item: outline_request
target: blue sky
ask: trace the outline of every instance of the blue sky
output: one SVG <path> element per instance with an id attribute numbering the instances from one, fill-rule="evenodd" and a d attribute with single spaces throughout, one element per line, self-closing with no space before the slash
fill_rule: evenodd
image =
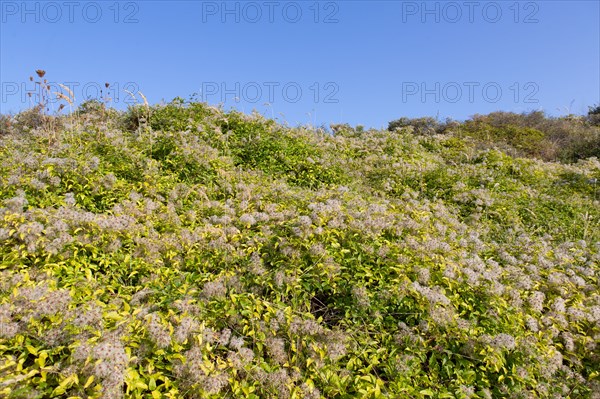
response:
<path id="1" fill-rule="evenodd" d="M 600 1 L 265 1 L 12 1 L 0 0 L 0 58 L 1 112 L 15 112 L 30 106 L 26 92 L 35 88 L 28 78 L 39 68 L 46 70 L 48 82 L 66 84 L 75 91 L 76 102 L 99 97 L 98 89 L 111 82 L 113 106 L 123 109 L 131 99 L 123 90 L 141 91 L 153 104 L 179 96 L 187 99 L 196 92 L 198 99 L 247 112 L 254 110 L 292 125 L 309 123 L 315 125 L 344 122 L 384 128 L 389 121 L 404 116 L 434 116 L 464 119 L 474 114 L 499 110 L 520 112 L 541 109 L 552 115 L 587 113 L 587 107 L 600 102 Z"/>

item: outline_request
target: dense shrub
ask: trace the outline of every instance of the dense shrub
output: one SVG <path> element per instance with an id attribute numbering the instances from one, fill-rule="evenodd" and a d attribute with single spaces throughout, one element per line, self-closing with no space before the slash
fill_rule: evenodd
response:
<path id="1" fill-rule="evenodd" d="M 14 127 L 19 131 L 26 131 L 43 128 L 43 127 L 48 126 L 53 117 L 48 115 L 44 113 L 40 107 L 37 106 L 30 109 L 21 112 L 14 116 Z"/>
<path id="2" fill-rule="evenodd" d="M 460 136 L 468 136 L 482 142 L 501 146 L 504 144 L 509 146 L 509 148 L 514 150 L 514 155 L 529 156 L 539 157 L 548 153 L 548 149 L 553 145 L 545 136 L 542 132 L 534 128 L 509 124 L 503 125 L 491 124 L 479 119 L 474 119 L 464 123 L 458 130 Z"/>
<path id="3" fill-rule="evenodd" d="M 536 145 L 547 138 L 534 114 L 526 125 L 512 115 L 473 120 L 444 134 L 411 135 L 408 129 L 333 134 L 304 127 L 290 128 L 258 116 L 226 111 L 203 104 L 176 102 L 98 118 L 94 109 L 64 129 L 22 129 L 0 135 L 0 397 L 135 398 L 455 398 L 596 398 L 600 390 L 600 212 L 598 186 L 600 163 L 595 157 L 568 164 L 536 160 Z M 533 158 L 519 158 L 491 146 L 494 141 Z"/>
<path id="4" fill-rule="evenodd" d="M 589 107 L 589 110 L 587 116 L 589 123 L 595 126 L 600 126 L 600 105 L 596 105 L 598 106 Z"/>
<path id="5" fill-rule="evenodd" d="M 92 113 L 96 113 L 100 114 L 106 112 L 107 108 L 104 103 L 96 99 L 93 99 L 82 102 L 78 107 L 76 111 L 77 115 L 83 115 Z"/>
<path id="6" fill-rule="evenodd" d="M 469 136 L 478 141 L 481 145 L 489 147 L 499 147 L 516 155 L 537 157 L 549 161 L 573 162 L 590 157 L 600 157 L 600 128 L 593 126 L 586 122 L 586 118 L 577 116 L 555 117 L 549 117 L 540 111 L 533 111 L 529 113 L 494 112 L 487 115 L 476 115 L 471 119 L 462 124 L 457 130 L 461 136 Z"/>
<path id="7" fill-rule="evenodd" d="M 412 127 L 415 134 L 424 135 L 429 135 L 438 133 L 442 133 L 445 129 L 444 123 L 443 125 L 436 119 L 429 117 L 415 118 L 411 118 L 404 117 L 393 121 L 388 124 L 388 130 L 393 131 L 399 128 Z"/>

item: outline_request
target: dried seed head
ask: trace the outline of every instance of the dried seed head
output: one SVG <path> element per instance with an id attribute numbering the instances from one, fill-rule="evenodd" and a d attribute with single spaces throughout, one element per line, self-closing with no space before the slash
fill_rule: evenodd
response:
<path id="1" fill-rule="evenodd" d="M 141 97 L 143 99 L 144 105 L 147 109 L 149 107 L 149 103 L 148 103 L 147 99 L 142 92 L 138 91 L 138 93 Z"/>
<path id="2" fill-rule="evenodd" d="M 109 88 L 110 84 L 109 83 L 105 83 L 105 88 Z"/>
<path id="3" fill-rule="evenodd" d="M 33 81 L 33 76 L 30 76 L 29 80 L 32 81 Z"/>
<path id="4" fill-rule="evenodd" d="M 69 95 L 71 99 L 75 99 L 73 91 L 67 86 L 59 83 L 58 85 L 66 91 Z"/>
<path id="5" fill-rule="evenodd" d="M 56 92 L 57 97 L 66 101 L 70 104 L 72 105 L 73 103 L 73 101 L 68 97 L 61 93 Z"/>

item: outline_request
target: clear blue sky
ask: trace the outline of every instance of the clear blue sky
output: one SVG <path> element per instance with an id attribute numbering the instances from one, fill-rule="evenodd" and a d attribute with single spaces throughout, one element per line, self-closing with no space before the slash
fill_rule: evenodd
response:
<path id="1" fill-rule="evenodd" d="M 129 97 L 122 89 L 141 90 L 152 104 L 198 93 L 199 99 L 249 112 L 253 109 L 293 125 L 300 123 L 324 124 L 345 122 L 379 128 L 402 116 L 434 116 L 464 119 L 474 114 L 500 110 L 521 112 L 540 108 L 553 115 L 586 113 L 589 105 L 600 103 L 600 8 L 598 1 L 318 1 L 71 1 L 1 1 L 0 78 L 2 85 L 1 112 L 15 112 L 29 106 L 25 92 L 34 88 L 29 79 L 37 68 L 46 69 L 49 82 L 67 83 L 74 89 L 76 101 L 98 96 L 97 89 L 109 81 L 117 93 L 112 93 L 115 107 L 124 108 Z"/>

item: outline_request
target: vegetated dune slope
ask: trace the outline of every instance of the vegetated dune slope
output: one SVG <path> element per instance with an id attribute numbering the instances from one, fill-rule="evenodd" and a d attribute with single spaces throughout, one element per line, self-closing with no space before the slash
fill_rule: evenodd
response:
<path id="1" fill-rule="evenodd" d="M 35 129 L 18 128 L 0 138 L 0 397 L 162 398 L 402 398 L 597 397 L 600 393 L 600 252 L 599 161 L 593 158 L 569 165 L 508 156 L 499 150 L 478 148 L 468 139 L 450 134 L 418 137 L 402 129 L 395 132 L 342 130 L 334 136 L 315 129 L 286 127 L 259 116 L 228 112 L 202 104 L 174 105 L 132 109 L 126 114 L 105 110 L 64 117 Z"/>

